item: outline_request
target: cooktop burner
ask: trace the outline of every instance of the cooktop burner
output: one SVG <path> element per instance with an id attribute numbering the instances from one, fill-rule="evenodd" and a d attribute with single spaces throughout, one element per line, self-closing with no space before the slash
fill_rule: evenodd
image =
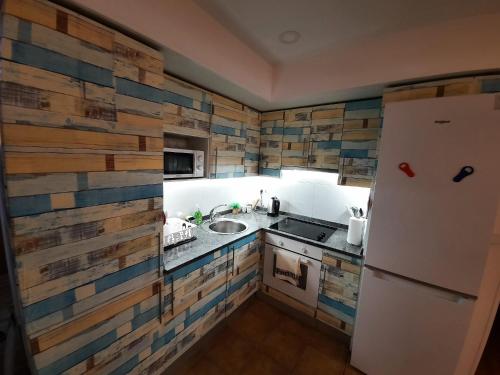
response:
<path id="1" fill-rule="evenodd" d="M 336 228 L 331 227 L 319 224 L 313 223 L 291 218 L 287 218 L 270 226 L 270 228 L 277 230 L 323 243 L 327 241 L 336 230 Z"/>

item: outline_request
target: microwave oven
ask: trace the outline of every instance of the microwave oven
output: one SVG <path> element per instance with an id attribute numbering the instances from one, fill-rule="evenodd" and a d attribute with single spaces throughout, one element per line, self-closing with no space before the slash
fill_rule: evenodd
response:
<path id="1" fill-rule="evenodd" d="M 204 152 L 197 150 L 182 149 L 168 148 L 164 148 L 164 170 L 163 175 L 164 179 L 189 178 L 195 178 L 204 177 Z"/>

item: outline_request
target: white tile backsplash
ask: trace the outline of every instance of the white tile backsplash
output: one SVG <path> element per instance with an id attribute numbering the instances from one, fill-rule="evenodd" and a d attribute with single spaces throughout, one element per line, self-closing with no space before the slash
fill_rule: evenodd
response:
<path id="1" fill-rule="evenodd" d="M 164 182 L 164 205 L 170 217 L 183 217 L 191 214 L 199 207 L 204 214 L 208 213 L 210 209 L 219 204 L 237 202 L 243 205 L 250 203 L 259 197 L 259 189 L 265 189 L 264 199 L 265 203 L 272 196 L 277 196 L 281 203 L 280 210 L 306 216 L 346 224 L 348 223 L 349 215 L 345 205 L 362 207 L 365 211 L 370 189 L 341 186 L 337 185 L 338 174 L 311 171 L 283 170 L 281 179 L 262 176 L 214 180 L 202 179 Z"/>

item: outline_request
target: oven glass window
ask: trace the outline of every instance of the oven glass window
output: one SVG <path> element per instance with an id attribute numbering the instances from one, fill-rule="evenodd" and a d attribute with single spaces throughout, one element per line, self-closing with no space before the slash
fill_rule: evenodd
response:
<path id="1" fill-rule="evenodd" d="M 164 174 L 194 174 L 194 154 L 189 153 L 164 152 Z"/>

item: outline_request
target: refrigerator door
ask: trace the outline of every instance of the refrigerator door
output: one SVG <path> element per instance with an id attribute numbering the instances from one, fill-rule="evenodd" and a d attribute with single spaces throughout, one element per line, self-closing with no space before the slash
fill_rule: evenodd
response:
<path id="1" fill-rule="evenodd" d="M 353 339 L 351 362 L 353 366 L 370 375 L 413 375 L 432 374 L 440 375 L 453 374 L 461 351 L 474 305 L 474 299 L 465 298 L 459 295 L 413 282 L 365 267 L 363 271 L 360 297 Z"/>
<path id="2" fill-rule="evenodd" d="M 374 196 L 367 239 L 365 264 L 437 286 L 471 295 L 477 295 L 494 223 L 496 203 L 500 189 L 500 170 L 498 166 L 500 137 L 500 109 L 495 109 L 495 95 L 480 95 L 438 98 L 399 103 L 389 103 L 386 107 Z M 466 166 L 472 166 L 475 172 L 456 183 L 452 179 Z M 407 163 L 414 173 L 413 178 L 399 168 L 400 163 Z M 498 97 L 496 107 L 500 106 Z"/>

